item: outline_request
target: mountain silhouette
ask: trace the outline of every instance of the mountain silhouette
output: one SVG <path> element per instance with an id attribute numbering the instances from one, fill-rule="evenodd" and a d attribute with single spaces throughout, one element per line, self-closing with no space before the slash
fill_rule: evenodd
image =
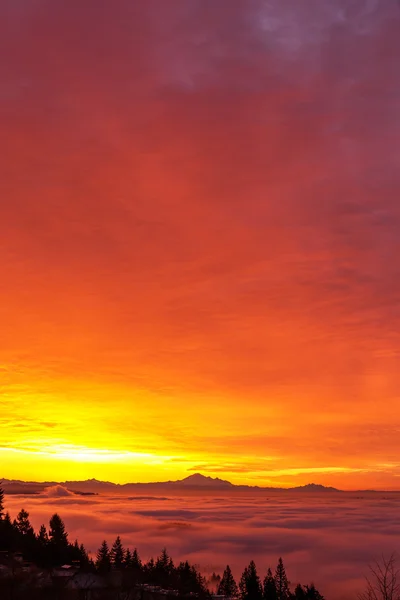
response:
<path id="1" fill-rule="evenodd" d="M 235 486 L 231 482 L 217 478 L 213 478 L 209 476 L 205 476 L 199 473 L 195 473 L 181 480 L 173 482 L 169 482 L 170 484 L 175 485 L 193 487 L 201 487 L 224 488 L 231 488 Z"/>
<path id="2" fill-rule="evenodd" d="M 320 484 L 310 483 L 305 485 L 297 487 L 291 488 L 290 489 L 297 491 L 313 492 L 340 491 L 337 488 L 324 486 Z"/>
<path id="3" fill-rule="evenodd" d="M 203 475 L 198 472 L 179 480 L 159 482 L 117 484 L 112 482 L 93 479 L 81 481 L 70 481 L 58 482 L 54 481 L 42 482 L 26 482 L 14 480 L 0 479 L 0 483 L 6 493 L 36 494 L 42 492 L 48 487 L 60 485 L 65 487 L 69 490 L 77 493 L 88 492 L 95 493 L 119 491 L 131 491 L 172 490 L 188 489 L 197 490 L 230 490 L 234 492 L 240 490 L 272 492 L 276 491 L 289 492 L 306 492 L 313 493 L 336 492 L 342 491 L 332 487 L 326 487 L 319 484 L 311 483 L 301 486 L 288 488 L 241 485 L 236 485 L 226 480 Z"/>

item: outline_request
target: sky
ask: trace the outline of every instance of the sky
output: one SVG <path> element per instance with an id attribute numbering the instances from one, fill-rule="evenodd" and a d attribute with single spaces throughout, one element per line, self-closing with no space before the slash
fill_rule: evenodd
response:
<path id="1" fill-rule="evenodd" d="M 3 0 L 0 4 L 0 147 L 0 465 L 3 478 L 46 480 L 98 478 L 119 482 L 176 479 L 198 471 L 238 483 L 291 486 L 313 481 L 348 489 L 364 487 L 400 489 L 399 430 L 400 279 L 397 257 L 400 250 L 400 84 L 400 9 L 396 0 L 138 0 L 64 2 L 60 0 Z"/>

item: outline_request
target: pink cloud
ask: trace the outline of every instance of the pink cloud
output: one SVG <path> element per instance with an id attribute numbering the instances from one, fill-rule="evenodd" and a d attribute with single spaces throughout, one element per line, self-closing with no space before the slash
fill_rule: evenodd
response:
<path id="1" fill-rule="evenodd" d="M 75 495 L 74 493 L 64 486 L 60 485 L 53 485 L 55 486 L 50 486 L 45 488 L 41 495 L 43 496 L 47 496 L 49 498 L 70 497 Z"/>

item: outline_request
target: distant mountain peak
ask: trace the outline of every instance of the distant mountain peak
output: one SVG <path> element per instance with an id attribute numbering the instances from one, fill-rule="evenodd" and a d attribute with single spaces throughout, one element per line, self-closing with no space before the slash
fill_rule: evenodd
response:
<path id="1" fill-rule="evenodd" d="M 302 486 L 300 486 L 293 488 L 289 488 L 293 490 L 304 491 L 340 491 L 333 487 L 328 487 L 321 484 L 310 483 Z"/>
<path id="2" fill-rule="evenodd" d="M 233 487 L 233 484 L 228 481 L 203 475 L 200 473 L 195 473 L 188 476 L 181 480 L 174 482 L 175 484 L 180 485 L 202 487 L 225 487 Z"/>
<path id="3" fill-rule="evenodd" d="M 100 487 L 111 486 L 116 487 L 119 485 L 112 482 L 106 481 L 102 481 L 95 478 L 91 478 L 81 482 L 77 481 L 66 481 L 62 482 L 62 484 L 67 486 L 81 483 Z"/>
<path id="4" fill-rule="evenodd" d="M 206 476 L 198 472 L 195 473 L 190 475 L 184 478 L 182 481 L 207 481 L 214 480 L 212 477 L 208 476 Z"/>

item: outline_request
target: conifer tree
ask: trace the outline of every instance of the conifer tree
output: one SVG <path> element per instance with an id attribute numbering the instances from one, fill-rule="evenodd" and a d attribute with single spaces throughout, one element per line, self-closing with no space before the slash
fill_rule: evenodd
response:
<path id="1" fill-rule="evenodd" d="M 49 539 L 46 528 L 44 524 L 42 524 L 39 530 L 39 532 L 37 536 L 37 539 L 39 543 L 41 546 L 45 546 L 49 543 Z"/>
<path id="2" fill-rule="evenodd" d="M 110 555 L 111 559 L 112 566 L 116 569 L 121 569 L 124 564 L 124 551 L 121 540 L 120 536 L 117 537 L 111 549 Z"/>
<path id="3" fill-rule="evenodd" d="M 239 581 L 239 586 L 240 599 L 242 600 L 246 600 L 246 594 L 247 590 L 246 585 L 248 578 L 248 567 L 245 567 L 245 568 L 243 572 Z"/>
<path id="4" fill-rule="evenodd" d="M 88 570 L 91 566 L 91 559 L 90 559 L 87 551 L 83 544 L 80 544 L 79 548 L 80 554 L 80 560 L 81 568 L 85 570 Z"/>
<path id="5" fill-rule="evenodd" d="M 307 600 L 306 591 L 304 587 L 300 584 L 298 584 L 295 589 L 294 594 L 294 600 Z"/>
<path id="6" fill-rule="evenodd" d="M 148 572 L 152 572 L 154 570 L 155 566 L 155 562 L 153 557 L 152 556 L 146 564 L 146 569 Z"/>
<path id="7" fill-rule="evenodd" d="M 197 570 L 195 566 L 189 565 L 191 564 L 187 561 L 180 563 L 176 569 L 177 583 L 177 587 L 180 592 L 185 595 L 190 593 L 198 595 L 199 597 L 203 597 L 207 596 L 207 592 L 204 578 L 201 575 Z"/>
<path id="8" fill-rule="evenodd" d="M 106 540 L 104 540 L 101 545 L 97 553 L 96 560 L 96 567 L 100 573 L 106 573 L 110 571 L 111 567 L 111 561 L 109 548 Z"/>
<path id="9" fill-rule="evenodd" d="M 239 585 L 240 594 L 241 600 L 262 600 L 262 588 L 261 584 L 254 561 L 251 561 L 248 567 L 246 567 L 242 575 Z"/>
<path id="10" fill-rule="evenodd" d="M 167 551 L 165 547 L 161 550 L 161 554 L 157 558 L 155 564 L 153 576 L 154 582 L 162 587 L 167 587 L 170 582 L 170 576 L 172 573 L 174 568 L 172 560 Z"/>
<path id="11" fill-rule="evenodd" d="M 233 598 L 237 597 L 238 593 L 238 588 L 229 565 L 227 565 L 223 573 L 223 575 L 218 587 L 217 594 L 219 595 L 223 595 L 229 598 Z"/>
<path id="12" fill-rule="evenodd" d="M 153 557 L 151 557 L 145 564 L 143 568 L 145 580 L 146 583 L 154 584 L 156 583 L 155 572 L 155 562 Z"/>
<path id="13" fill-rule="evenodd" d="M 125 552 L 124 559 L 124 567 L 127 568 L 131 568 L 132 564 L 132 556 L 131 552 L 129 548 L 127 548 Z"/>
<path id="14" fill-rule="evenodd" d="M 0 523 L 0 550 L 7 551 L 14 550 L 16 545 L 16 531 L 11 520 L 9 512 L 7 512 L 4 517 Z"/>
<path id="15" fill-rule="evenodd" d="M 142 570 L 142 562 L 139 556 L 137 548 L 135 547 L 132 554 L 132 558 L 131 563 L 132 561 L 132 567 L 138 570 Z"/>
<path id="16" fill-rule="evenodd" d="M 277 600 L 289 600 L 290 598 L 289 582 L 287 578 L 285 568 L 283 564 L 282 558 L 279 558 L 278 564 L 276 570 L 274 579 L 276 588 L 276 594 Z"/>
<path id="17" fill-rule="evenodd" d="M 49 556 L 53 565 L 61 565 L 70 561 L 71 559 L 71 554 L 68 542 L 68 535 L 66 531 L 64 522 L 56 512 L 51 518 L 49 524 Z"/>
<path id="18" fill-rule="evenodd" d="M 157 558 L 156 563 L 156 567 L 167 571 L 169 567 L 171 559 L 169 555 L 168 554 L 167 549 L 164 547 L 161 552 L 161 553 Z"/>
<path id="19" fill-rule="evenodd" d="M 25 560 L 32 560 L 35 556 L 37 548 L 37 541 L 35 533 L 29 519 L 29 514 L 25 509 L 21 509 L 13 523 L 12 528 L 12 536 L 14 548 L 21 551 Z"/>
<path id="20" fill-rule="evenodd" d="M 4 512 L 4 491 L 1 485 L 0 486 L 0 521 L 3 520 Z"/>
<path id="21" fill-rule="evenodd" d="M 174 565 L 173 561 L 171 557 L 168 553 L 165 547 L 164 547 L 159 557 L 157 557 L 156 566 L 157 569 L 159 569 L 165 573 L 169 575 L 171 574 L 174 569 Z"/>
<path id="22" fill-rule="evenodd" d="M 46 528 L 44 524 L 42 524 L 36 537 L 37 545 L 37 554 L 38 564 L 44 567 L 48 565 L 50 552 L 49 540 Z"/>
<path id="23" fill-rule="evenodd" d="M 266 576 L 263 583 L 263 596 L 264 600 L 277 600 L 277 595 L 275 581 L 271 569 L 269 568 Z"/>
<path id="24" fill-rule="evenodd" d="M 324 598 L 317 589 L 316 589 L 314 584 L 309 585 L 311 586 L 306 585 L 306 599 L 309 600 L 324 600 Z"/>
<path id="25" fill-rule="evenodd" d="M 24 536 L 28 535 L 32 535 L 34 532 L 33 528 L 29 520 L 29 513 L 23 509 L 21 509 L 17 516 L 16 520 L 14 521 L 14 525 L 20 534 Z"/>
<path id="26" fill-rule="evenodd" d="M 137 583 L 143 582 L 144 572 L 143 565 L 138 553 L 137 548 L 134 548 L 131 555 L 130 566 L 130 570 L 132 579 Z"/>
<path id="27" fill-rule="evenodd" d="M 195 593 L 196 593 L 201 596 L 207 595 L 208 596 L 207 592 L 206 581 L 205 577 L 198 571 L 197 571 L 195 567 L 193 567 L 194 572 L 196 575 L 196 584 Z"/>
<path id="28" fill-rule="evenodd" d="M 57 548 L 63 549 L 68 546 L 68 535 L 66 531 L 64 522 L 59 515 L 56 513 L 51 517 L 50 522 L 49 537 L 52 544 Z"/>

